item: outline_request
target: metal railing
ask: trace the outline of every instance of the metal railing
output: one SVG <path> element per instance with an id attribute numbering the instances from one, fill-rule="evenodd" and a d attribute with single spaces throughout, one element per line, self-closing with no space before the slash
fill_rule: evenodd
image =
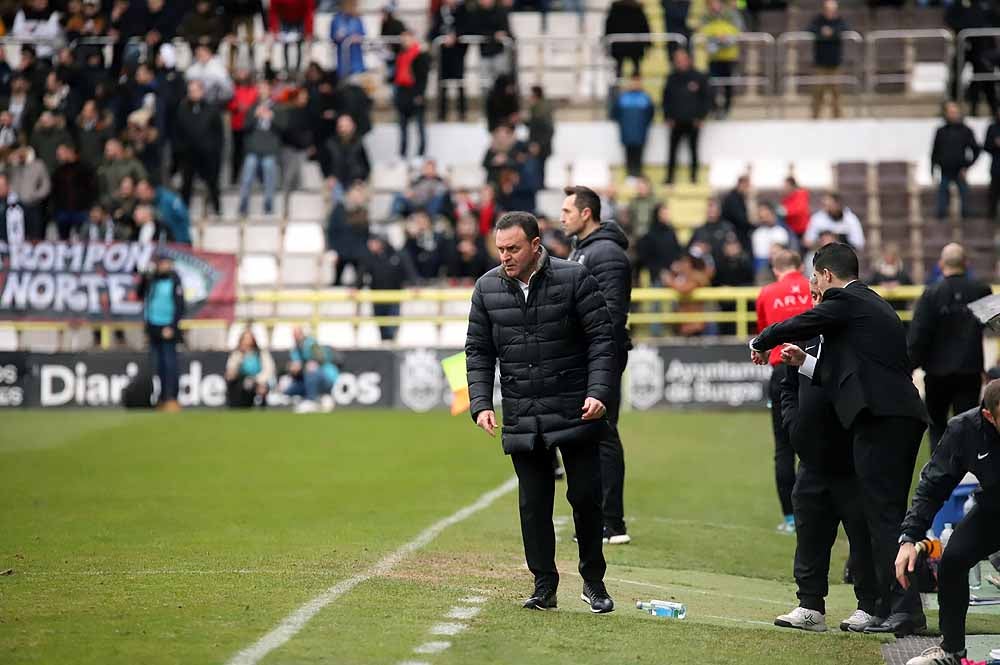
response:
<path id="1" fill-rule="evenodd" d="M 621 81 L 614 76 L 615 66 L 614 60 L 611 56 L 611 49 L 616 44 L 627 43 L 637 43 L 655 45 L 665 44 L 669 50 L 669 44 L 674 44 L 679 47 L 686 48 L 688 44 L 688 39 L 685 35 L 678 33 L 617 33 L 608 35 L 600 39 L 597 44 L 598 52 L 603 58 L 603 63 L 598 57 L 598 65 L 606 68 L 608 79 L 612 81 L 614 85 L 620 85 Z M 642 78 L 646 81 L 650 78 L 648 74 Z"/>
<path id="2" fill-rule="evenodd" d="M 799 84 L 807 86 L 836 84 L 851 86 L 859 95 L 864 89 L 865 59 L 864 39 L 861 34 L 855 31 L 846 31 L 841 34 L 842 49 L 845 43 L 856 44 L 861 55 L 845 68 L 849 73 L 839 74 L 788 74 L 789 68 L 797 71 L 799 63 L 797 46 L 801 44 L 814 44 L 817 36 L 812 32 L 800 31 L 780 34 L 777 41 L 777 78 L 782 82 L 781 89 L 785 95 L 796 95 Z M 860 108 L 860 98 L 855 100 L 856 108 Z M 789 66 L 794 62 L 794 68 Z M 849 58 L 842 58 L 843 62 Z"/>
<path id="3" fill-rule="evenodd" d="M 869 94 L 875 94 L 879 84 L 900 83 L 906 84 L 911 81 L 913 66 L 917 63 L 916 42 L 942 40 L 945 45 L 945 63 L 950 62 L 954 58 L 955 40 L 953 35 L 949 30 L 943 29 L 904 30 L 883 30 L 870 32 L 866 37 L 866 63 L 867 87 Z M 903 73 L 878 73 L 878 45 L 890 41 L 904 41 Z"/>
<path id="4" fill-rule="evenodd" d="M 487 43 L 496 41 L 502 45 L 504 54 L 508 61 L 511 72 L 516 68 L 515 40 L 508 36 L 498 39 L 475 35 L 466 35 L 458 38 L 458 43 L 470 46 L 480 46 Z M 431 44 L 431 51 L 434 62 L 440 63 L 440 52 L 442 47 L 450 38 L 446 35 L 441 35 L 433 40 Z M 476 73 L 478 86 L 481 90 L 486 88 L 492 83 L 489 76 L 484 73 L 483 60 L 479 59 L 479 69 Z M 459 83 L 464 87 L 465 79 L 463 78 Z"/>
<path id="5" fill-rule="evenodd" d="M 762 74 L 744 74 L 721 77 L 717 76 L 710 77 L 710 84 L 715 87 L 740 87 L 744 86 L 749 89 L 759 86 L 765 90 L 767 94 L 773 95 L 776 91 L 777 65 L 775 54 L 776 48 L 776 41 L 772 34 L 766 33 L 744 32 L 730 37 L 742 49 L 752 49 L 756 46 L 757 53 L 764 53 L 764 62 L 759 68 Z M 695 33 L 691 39 L 692 49 L 706 48 L 709 38 L 702 33 Z"/>
<path id="6" fill-rule="evenodd" d="M 964 99 L 967 87 L 964 80 L 963 73 L 967 62 L 966 55 L 966 44 L 968 40 L 981 37 L 1000 38 L 1000 28 L 972 28 L 963 30 L 958 33 L 955 48 L 955 69 L 953 73 L 955 79 L 958 99 Z M 995 83 L 1000 80 L 1000 76 L 995 67 L 989 72 L 973 73 L 969 79 L 969 84 L 983 82 Z"/>

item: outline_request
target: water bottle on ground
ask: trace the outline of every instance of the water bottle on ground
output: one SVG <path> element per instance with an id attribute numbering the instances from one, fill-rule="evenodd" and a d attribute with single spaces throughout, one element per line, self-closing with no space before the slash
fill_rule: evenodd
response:
<path id="1" fill-rule="evenodd" d="M 684 604 L 670 601 L 651 600 L 647 602 L 639 601 L 636 602 L 636 608 L 653 616 L 680 619 L 686 618 L 686 607 Z"/>
<path id="2" fill-rule="evenodd" d="M 975 590 L 981 589 L 982 581 L 981 562 L 977 562 L 969 571 L 969 583 L 970 589 Z"/>
<path id="3" fill-rule="evenodd" d="M 952 523 L 946 523 L 940 537 L 940 541 L 942 546 L 942 549 L 946 549 L 951 537 L 953 533 L 953 527 Z"/>

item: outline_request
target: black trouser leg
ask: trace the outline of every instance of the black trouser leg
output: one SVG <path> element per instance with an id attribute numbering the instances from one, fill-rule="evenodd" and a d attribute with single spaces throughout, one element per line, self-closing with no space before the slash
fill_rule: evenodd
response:
<path id="1" fill-rule="evenodd" d="M 644 146 L 628 145 L 624 146 L 626 158 L 626 168 L 628 176 L 638 177 L 642 175 L 642 154 Z"/>
<path id="2" fill-rule="evenodd" d="M 220 199 L 219 172 L 219 162 L 211 156 L 202 156 L 198 160 L 193 169 L 197 174 L 205 183 L 208 190 L 208 202 L 218 216 L 222 214 Z"/>
<path id="3" fill-rule="evenodd" d="M 970 569 L 1000 548 L 1000 532 L 997 528 L 997 515 L 983 510 L 976 505 L 956 526 L 942 557 L 938 570 L 939 619 L 942 636 L 942 648 L 949 652 L 957 652 L 965 649 L 965 635 L 969 596 L 968 574 Z"/>
<path id="4" fill-rule="evenodd" d="M 690 177 L 691 183 L 697 183 L 700 164 L 699 159 L 698 146 L 700 129 L 696 126 L 690 125 L 687 133 L 687 137 L 691 156 Z"/>
<path id="5" fill-rule="evenodd" d="M 439 122 L 444 122 L 447 117 L 449 103 L 447 87 L 444 84 L 444 80 L 440 80 L 438 86 L 438 112 L 437 116 Z"/>
<path id="6" fill-rule="evenodd" d="M 677 154 L 678 149 L 681 138 L 685 135 L 684 125 L 676 122 L 669 132 L 669 145 L 667 171 L 667 177 L 666 179 L 669 184 L 673 184 L 674 180 Z"/>
<path id="7" fill-rule="evenodd" d="M 254 402 L 255 392 L 246 389 L 243 383 L 243 377 L 238 377 L 227 382 L 227 406 L 230 408 L 251 408 Z"/>
<path id="8" fill-rule="evenodd" d="M 855 466 L 865 504 L 865 515 L 871 538 L 873 559 L 881 604 L 879 616 L 900 612 L 915 614 L 921 611 L 919 596 L 914 586 L 905 592 L 895 580 L 894 564 L 898 546 L 899 530 L 908 505 L 908 496 L 918 451 L 925 425 L 919 420 L 896 417 L 877 417 L 865 411 L 858 415 L 852 428 Z"/>
<path id="9" fill-rule="evenodd" d="M 793 514 L 792 491 L 796 484 L 795 455 L 787 430 L 783 425 L 782 418 L 780 383 L 790 369 L 786 365 L 780 364 L 773 368 L 769 384 L 769 398 L 771 405 L 772 427 L 775 445 L 774 459 L 775 481 L 782 512 L 785 516 Z"/>
<path id="10" fill-rule="evenodd" d="M 230 174 L 230 181 L 232 185 L 238 184 L 240 180 L 240 170 L 244 160 L 245 152 L 245 137 L 248 132 L 246 130 L 232 131 L 232 154 Z"/>
<path id="11" fill-rule="evenodd" d="M 190 207 L 193 185 L 195 169 L 194 164 L 195 159 L 189 155 L 185 155 L 182 159 L 180 165 L 182 177 L 181 196 L 186 206 Z"/>
<path id="12" fill-rule="evenodd" d="M 602 582 L 606 571 L 606 564 L 603 553 L 603 524 L 601 502 L 601 461 L 596 442 L 583 441 L 559 447 L 566 472 L 567 498 L 572 507 L 580 557 L 579 572 L 584 580 L 590 582 Z M 542 455 L 539 472 L 546 476 L 549 488 L 555 482 L 547 456 Z M 551 502 L 548 515 L 549 528 L 551 528 Z"/>
<path id="13" fill-rule="evenodd" d="M 945 431 L 950 414 L 959 414 L 976 406 L 979 402 L 981 386 L 981 377 L 977 374 L 964 375 L 936 376 L 928 374 L 925 378 L 925 400 L 931 422 L 929 435 L 932 454 Z"/>
<path id="14" fill-rule="evenodd" d="M 864 504 L 857 477 L 852 474 L 830 478 L 831 495 L 840 521 L 843 525 L 849 541 L 849 561 L 851 568 L 855 595 L 858 602 L 857 608 L 875 616 L 878 606 L 879 591 L 872 557 L 871 538 L 865 516 Z"/>
<path id="15" fill-rule="evenodd" d="M 796 546 L 793 570 L 797 586 L 799 606 L 825 614 L 825 598 L 828 593 L 828 583 L 831 553 L 831 549 L 836 539 L 839 522 L 827 480 L 824 476 L 803 466 L 799 470 L 792 497 L 796 526 Z"/>
<path id="16" fill-rule="evenodd" d="M 1000 204 L 1000 175 L 991 175 L 991 179 L 989 187 L 988 211 L 987 215 L 990 219 L 997 220 L 997 209 Z"/>
<path id="17" fill-rule="evenodd" d="M 952 404 L 953 413 L 957 415 L 973 408 L 980 404 L 980 396 L 982 389 L 982 378 L 980 374 L 973 374 L 971 375 L 958 375 L 954 377 L 955 383 Z"/>
<path id="18" fill-rule="evenodd" d="M 555 561 L 555 535 L 552 519 L 555 485 L 550 462 L 550 452 L 541 448 L 529 453 L 514 453 L 511 457 L 519 482 L 519 507 L 522 537 L 527 565 L 534 576 L 536 586 L 547 586 L 553 589 L 557 587 L 559 579 Z"/>
<path id="19" fill-rule="evenodd" d="M 607 406 L 607 426 L 599 441 L 601 472 L 603 525 L 620 532 L 625 530 L 623 499 L 623 492 L 625 473 L 624 452 L 618 429 L 620 402 L 621 379 L 625 363 L 619 365 L 618 383 L 614 388 L 614 396 Z"/>

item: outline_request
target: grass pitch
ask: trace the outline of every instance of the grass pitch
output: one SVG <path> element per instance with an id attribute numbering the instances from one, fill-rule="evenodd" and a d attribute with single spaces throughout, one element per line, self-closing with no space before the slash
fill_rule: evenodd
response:
<path id="1" fill-rule="evenodd" d="M 52 411 L 4 413 L 0 432 L 0 571 L 13 570 L 0 578 L 0 664 L 224 663 L 322 591 L 361 572 L 429 527 L 508 479 L 513 473 L 497 442 L 476 431 L 467 417 L 359 411 L 319 415 L 189 412 L 179 415 Z M 633 545 L 605 549 L 609 560 L 608 586 L 618 606 L 611 616 L 591 616 L 580 600 L 570 510 L 563 498 L 557 503 L 562 577 L 558 612 L 529 613 L 517 603 L 532 588 L 521 550 L 514 492 L 443 533 L 387 574 L 363 582 L 317 614 L 301 631 L 262 663 L 558 663 L 882 663 L 879 640 L 872 637 L 786 632 L 767 625 L 795 603 L 790 565 L 795 539 L 773 532 L 780 517 L 773 484 L 772 451 L 767 414 L 627 413 L 621 429 L 627 452 L 626 508 Z M 634 599 L 681 599 L 690 610 L 686 621 L 656 620 L 633 609 Z M 854 608 L 851 590 L 833 581 L 827 620 L 834 625 Z M 478 615 L 458 621 L 445 615 L 469 595 L 485 598 Z M 973 615 L 970 631 L 1000 633 L 1000 615 Z M 415 654 L 413 650 L 438 641 L 450 646 L 437 654 Z M 839 540 L 833 565 L 836 579 L 847 550 Z"/>

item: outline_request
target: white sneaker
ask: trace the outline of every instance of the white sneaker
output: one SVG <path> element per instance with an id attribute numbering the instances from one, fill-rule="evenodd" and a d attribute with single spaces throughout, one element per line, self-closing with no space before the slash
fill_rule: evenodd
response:
<path id="1" fill-rule="evenodd" d="M 313 401 L 309 400 L 304 400 L 295 405 L 294 412 L 298 414 L 302 414 L 313 413 L 317 412 L 318 408 L 317 404 Z"/>
<path id="2" fill-rule="evenodd" d="M 840 630 L 846 631 L 862 633 L 865 628 L 882 623 L 882 620 L 862 610 L 858 609 L 849 617 L 840 623 Z"/>
<path id="3" fill-rule="evenodd" d="M 966 650 L 956 653 L 951 653 L 945 652 L 941 647 L 937 646 L 925 650 L 922 654 L 907 661 L 907 665 L 960 665 L 967 654 Z"/>
<path id="4" fill-rule="evenodd" d="M 332 395 L 323 395 L 320 399 L 320 408 L 323 413 L 329 413 L 333 411 L 335 407 L 335 403 L 334 399 Z"/>
<path id="5" fill-rule="evenodd" d="M 795 535 L 795 526 L 794 522 L 782 522 L 776 527 L 776 531 L 781 534 L 791 535 Z"/>
<path id="6" fill-rule="evenodd" d="M 800 607 L 796 607 L 787 614 L 779 616 L 774 620 L 774 624 L 780 627 L 791 628 L 813 632 L 827 632 L 827 627 L 825 620 L 825 615 L 813 610 Z"/>

